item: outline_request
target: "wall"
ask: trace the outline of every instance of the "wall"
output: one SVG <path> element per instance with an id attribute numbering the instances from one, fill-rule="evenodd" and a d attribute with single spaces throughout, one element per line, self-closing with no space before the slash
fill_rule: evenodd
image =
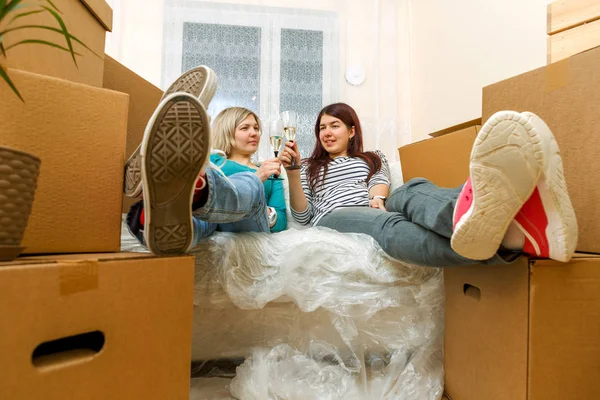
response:
<path id="1" fill-rule="evenodd" d="M 213 0 L 212 3 L 232 3 L 265 6 L 334 11 L 339 13 L 340 100 L 351 104 L 357 111 L 365 127 L 365 146 L 370 149 L 377 147 L 385 151 L 390 157 L 395 158 L 399 139 L 405 143 L 409 140 L 408 125 L 399 129 L 399 114 L 409 115 L 408 103 L 398 100 L 399 72 L 405 73 L 404 81 L 409 82 L 407 52 L 397 46 L 399 36 L 407 38 L 408 22 L 398 23 L 398 17 L 408 18 L 407 9 L 399 7 L 407 0 L 225 0 Z M 113 32 L 109 37 L 107 49 L 108 54 L 157 86 L 161 84 L 163 40 L 163 20 L 164 0 L 110 0 L 118 17 Z M 346 65 L 357 64 L 366 70 L 366 80 L 362 85 L 355 87 L 346 83 L 344 77 Z M 404 67 L 399 67 L 400 62 L 404 63 Z"/>
<path id="2" fill-rule="evenodd" d="M 411 125 L 412 141 L 422 140 L 428 133 L 470 120 L 481 117 L 481 90 L 484 86 L 539 67 L 546 64 L 546 7 L 549 0 L 504 0 L 500 1 L 464 0 L 410 0 L 411 96 Z"/>

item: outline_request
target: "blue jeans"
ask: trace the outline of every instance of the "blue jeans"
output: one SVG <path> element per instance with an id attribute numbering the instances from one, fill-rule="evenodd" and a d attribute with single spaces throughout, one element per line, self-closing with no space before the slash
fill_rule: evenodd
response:
<path id="1" fill-rule="evenodd" d="M 209 191 L 207 202 L 200 208 L 196 209 L 192 212 L 194 227 L 193 246 L 216 231 L 231 232 L 270 232 L 264 187 L 262 181 L 252 172 L 242 172 L 231 175 L 226 179 L 218 172 L 211 169 L 206 169 L 206 177 Z"/>
<path id="2" fill-rule="evenodd" d="M 386 203 L 386 211 L 368 207 L 349 207 L 339 208 L 330 212 L 319 221 L 318 226 L 328 227 L 341 232 L 356 233 L 363 233 L 371 236 L 377 241 L 384 251 L 397 260 L 421 266 L 446 267 L 476 264 L 505 264 L 517 259 L 520 253 L 507 251 L 495 255 L 492 259 L 480 261 L 471 260 L 461 256 L 452 250 L 450 243 L 453 230 L 453 212 L 461 187 L 454 189 L 440 188 L 423 178 L 415 178 L 393 192 Z"/>
<path id="3" fill-rule="evenodd" d="M 255 174 L 250 172 L 243 172 L 231 175 L 226 178 L 215 170 L 207 169 L 206 176 L 208 187 L 208 195 L 206 203 L 202 207 L 192 210 L 193 234 L 192 247 L 196 246 L 200 241 L 216 231 L 233 232 L 270 232 L 266 202 L 266 198 L 263 184 Z M 140 222 L 140 214 L 143 209 L 143 202 L 141 201 L 132 206 L 127 216 L 127 225 L 131 233 L 145 246 L 145 242 Z"/>

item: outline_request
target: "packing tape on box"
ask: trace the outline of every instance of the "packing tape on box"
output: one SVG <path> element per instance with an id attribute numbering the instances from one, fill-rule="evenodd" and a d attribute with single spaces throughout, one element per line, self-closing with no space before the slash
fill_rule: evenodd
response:
<path id="1" fill-rule="evenodd" d="M 65 265 L 60 268 L 60 292 L 62 296 L 98 289 L 98 261 L 92 260 L 79 260 L 77 261 L 61 261 L 61 263 Z"/>
<path id="2" fill-rule="evenodd" d="M 570 76 L 569 69 L 569 59 L 565 59 L 560 61 L 550 64 L 546 67 L 546 92 L 551 92 L 555 90 L 559 89 L 568 85 Z"/>

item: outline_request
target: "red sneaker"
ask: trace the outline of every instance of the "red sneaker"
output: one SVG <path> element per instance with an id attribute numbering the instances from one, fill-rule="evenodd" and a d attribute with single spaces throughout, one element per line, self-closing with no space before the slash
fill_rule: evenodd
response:
<path id="1" fill-rule="evenodd" d="M 566 262 L 570 260 L 575 250 L 578 234 L 578 226 L 574 210 L 567 190 L 562 161 L 557 143 L 551 131 L 541 118 L 532 113 L 526 112 L 521 114 L 527 118 L 539 135 L 543 152 L 542 165 L 542 175 L 536 189 L 530 198 L 524 205 L 515 218 L 515 223 L 523 233 L 525 237 L 524 252 L 530 255 L 543 258 L 549 258 L 559 261 Z"/>
<path id="2" fill-rule="evenodd" d="M 470 162 L 470 179 L 462 190 L 454 210 L 454 230 L 451 240 L 453 250 L 467 259 L 478 260 L 489 259 L 495 255 L 510 224 L 534 191 L 541 174 L 542 155 L 539 134 L 527 118 L 514 111 L 503 111 L 495 114 L 486 122 L 478 134 L 472 150 Z"/>

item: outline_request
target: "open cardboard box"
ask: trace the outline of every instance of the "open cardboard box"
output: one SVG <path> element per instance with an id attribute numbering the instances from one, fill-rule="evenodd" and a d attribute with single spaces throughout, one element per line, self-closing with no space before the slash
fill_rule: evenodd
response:
<path id="1" fill-rule="evenodd" d="M 125 399 L 163 400 L 168 399 L 189 399 L 194 268 L 194 257 L 160 257 L 139 253 L 116 253 L 112 254 L 85 254 L 20 258 L 12 262 L 0 263 L 0 365 L 0 399 L 90 400 Z"/>
<path id="2" fill-rule="evenodd" d="M 600 260 L 600 255 L 577 254 L 570 263 L 524 258 L 510 265 L 457 267 L 445 269 L 446 310 L 445 323 L 445 382 L 448 399 L 453 400 L 570 400 L 596 399 L 600 390 Z M 466 181 L 469 173 L 468 167 L 469 157 L 475 134 L 468 135 L 459 131 L 406 146 L 400 149 L 403 172 L 408 177 L 423 176 L 442 186 Z M 583 128 L 572 114 L 562 110 L 558 112 L 575 126 L 570 131 L 563 127 L 564 133 L 573 132 L 583 141 Z M 506 87 L 510 88 L 511 99 L 516 102 L 523 77 L 513 84 L 502 83 L 497 86 L 498 93 L 507 94 Z M 570 139 L 563 138 L 569 151 L 585 152 L 587 162 L 594 162 L 590 154 L 598 149 L 583 149 Z M 598 102 L 588 108 L 580 101 L 582 109 L 577 114 L 588 120 L 593 118 L 592 107 L 598 110 Z M 533 91 L 522 95 L 526 99 L 538 92 L 531 82 L 526 88 Z M 535 104 L 549 108 L 548 99 L 537 99 Z M 451 163 L 463 167 L 451 170 L 445 167 Z M 403 150 L 411 152 L 410 157 L 402 157 Z M 570 98 L 577 102 L 578 96 L 573 92 Z M 452 144 L 441 146 L 443 138 Z M 590 194 L 589 189 L 577 193 Z M 590 222 L 600 225 L 597 218 Z M 600 237 L 596 236 L 596 244 L 600 243 Z M 574 163 L 566 167 L 574 169 Z M 593 172 L 587 172 L 594 179 Z"/>
<path id="3" fill-rule="evenodd" d="M 34 154 L 41 159 L 40 173 L 32 211 L 22 244 L 26 253 L 71 253 L 120 251 L 121 212 L 125 142 L 127 127 L 128 95 L 108 90 L 70 82 L 56 78 L 10 69 L 11 76 L 26 101 L 22 103 L 6 85 L 0 85 L 0 144 Z"/>
<path id="4" fill-rule="evenodd" d="M 465 183 L 469 173 L 469 160 L 472 146 L 481 126 L 481 120 L 476 120 L 466 123 L 451 127 L 431 134 L 432 138 L 406 145 L 399 148 L 399 153 L 404 181 L 407 182 L 411 179 L 419 177 L 428 179 L 440 187 L 454 188 Z"/>

